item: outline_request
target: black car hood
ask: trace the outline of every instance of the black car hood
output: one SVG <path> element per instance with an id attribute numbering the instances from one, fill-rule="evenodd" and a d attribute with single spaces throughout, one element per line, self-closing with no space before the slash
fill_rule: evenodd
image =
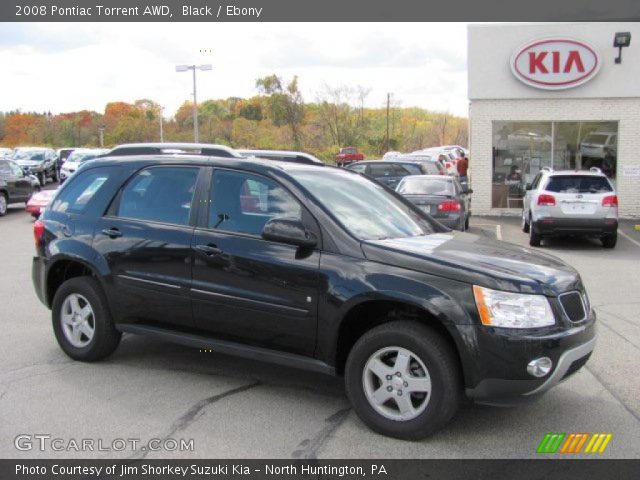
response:
<path id="1" fill-rule="evenodd" d="M 494 240 L 476 234 L 457 232 L 437 233 L 424 236 L 381 240 L 369 240 L 362 243 L 363 252 L 368 259 L 379 262 L 495 289 L 517 292 L 542 294 L 552 296 L 571 290 L 582 289 L 581 281 L 578 272 L 573 268 L 555 257 L 513 244 Z"/>

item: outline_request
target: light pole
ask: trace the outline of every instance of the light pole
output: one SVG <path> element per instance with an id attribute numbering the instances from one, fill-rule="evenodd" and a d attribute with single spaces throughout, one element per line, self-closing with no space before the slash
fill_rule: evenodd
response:
<path id="1" fill-rule="evenodd" d="M 212 70 L 212 64 L 204 64 L 200 65 L 176 65 L 176 72 L 184 72 L 190 70 L 193 72 L 193 96 L 194 100 L 193 107 L 194 140 L 195 144 L 199 142 L 199 131 L 198 124 L 197 107 L 196 84 L 196 70 L 207 71 Z"/>
<path id="2" fill-rule="evenodd" d="M 98 127 L 99 133 L 100 147 L 103 148 L 104 146 L 104 135 L 105 125 L 99 125 Z"/>

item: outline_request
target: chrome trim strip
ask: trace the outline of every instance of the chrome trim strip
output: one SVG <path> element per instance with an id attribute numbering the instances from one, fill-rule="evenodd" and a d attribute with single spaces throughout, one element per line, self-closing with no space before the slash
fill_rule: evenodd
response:
<path id="1" fill-rule="evenodd" d="M 565 351 L 559 358 L 555 369 L 549 378 L 545 382 L 535 389 L 529 392 L 522 394 L 526 396 L 543 392 L 551 388 L 560 383 L 573 362 L 587 355 L 593 351 L 596 341 L 595 337 L 587 342 L 572 349 Z"/>
<path id="2" fill-rule="evenodd" d="M 257 306 L 267 306 L 282 309 L 288 310 L 294 312 L 307 315 L 309 312 L 309 310 L 292 307 L 279 304 L 241 297 L 231 295 L 208 291 L 197 289 L 192 288 L 191 292 L 199 293 L 210 296 L 223 299 L 229 299 L 247 303 L 253 304 Z"/>
<path id="3" fill-rule="evenodd" d="M 575 290 L 573 290 L 575 291 L 566 292 L 562 294 L 558 295 L 558 302 L 566 318 L 572 323 L 577 323 L 585 321 L 588 318 L 589 312 L 587 308 L 581 291 Z M 570 294 L 577 294 L 583 307 L 584 317 L 578 320 L 572 320 L 566 311 L 561 299 L 561 297 L 565 296 Z"/>
<path id="4" fill-rule="evenodd" d="M 136 281 L 148 284 L 156 285 L 157 286 L 161 286 L 174 289 L 180 289 L 181 287 L 177 285 L 164 283 L 135 277 L 130 276 L 126 275 L 118 275 L 118 278 L 121 278 L 129 280 Z"/>

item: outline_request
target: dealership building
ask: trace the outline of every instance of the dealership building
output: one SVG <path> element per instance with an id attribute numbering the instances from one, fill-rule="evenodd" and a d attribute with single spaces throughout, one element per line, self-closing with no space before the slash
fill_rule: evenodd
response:
<path id="1" fill-rule="evenodd" d="M 640 24 L 628 22 L 606 23 L 565 23 L 520 25 L 471 25 L 468 32 L 468 65 L 470 172 L 473 191 L 473 214 L 509 215 L 521 213 L 524 188 L 543 167 L 550 167 L 555 170 L 600 168 L 613 182 L 617 190 L 620 217 L 640 217 Z"/>

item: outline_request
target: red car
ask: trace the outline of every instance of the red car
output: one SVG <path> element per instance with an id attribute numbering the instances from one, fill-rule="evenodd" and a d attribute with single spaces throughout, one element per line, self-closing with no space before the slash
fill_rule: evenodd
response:
<path id="1" fill-rule="evenodd" d="M 358 161 L 364 160 L 364 154 L 358 152 L 357 147 L 342 147 L 336 157 L 336 163 L 340 166 L 345 166 L 351 163 Z"/>
<path id="2" fill-rule="evenodd" d="M 26 211 L 32 215 L 33 217 L 37 219 L 56 194 L 56 190 L 43 190 L 33 194 L 28 201 L 26 205 Z"/>

